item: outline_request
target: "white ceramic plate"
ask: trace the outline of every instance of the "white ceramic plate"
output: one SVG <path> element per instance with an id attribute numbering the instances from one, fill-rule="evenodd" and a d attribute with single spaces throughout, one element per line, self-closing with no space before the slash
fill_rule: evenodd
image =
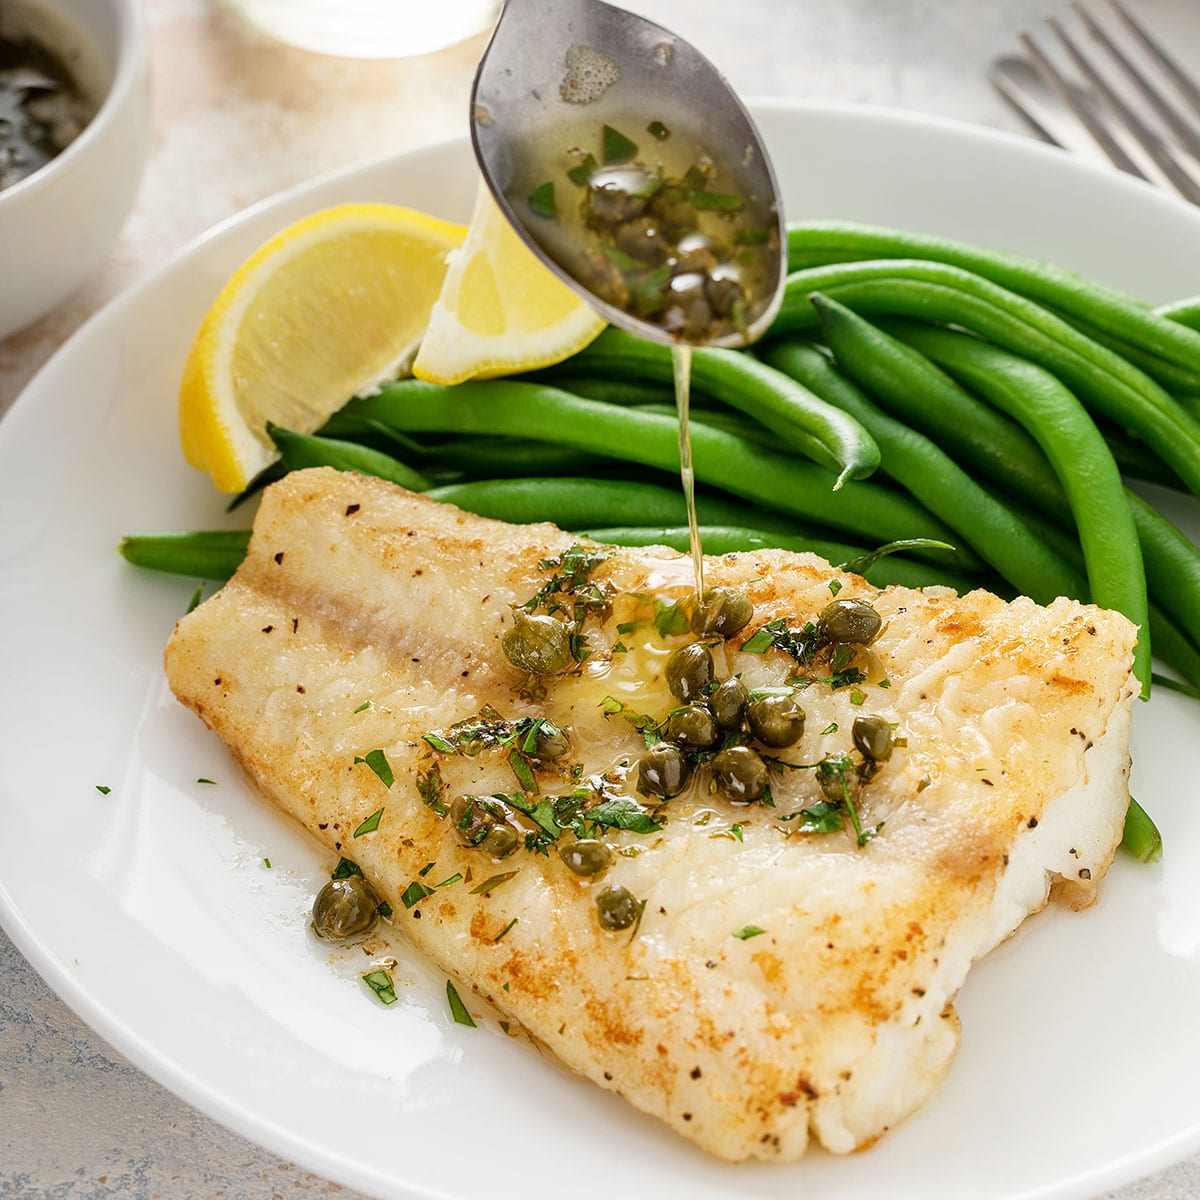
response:
<path id="1" fill-rule="evenodd" d="M 645 1196 L 954 1200 L 1087 1197 L 1200 1150 L 1200 805 L 1195 804 L 1197 708 L 1162 692 L 1135 717 L 1136 791 L 1161 823 L 1168 851 L 1160 867 L 1118 861 L 1095 908 L 1081 915 L 1047 911 L 975 970 L 960 998 L 963 1045 L 939 1096 L 870 1152 L 840 1160 L 816 1150 L 796 1166 L 724 1166 L 484 1021 L 474 1030 L 452 1024 L 441 979 L 400 950 L 400 1003 L 385 1010 L 358 983 L 361 953 L 331 957 L 305 934 L 305 908 L 329 867 L 323 855 L 259 801 L 221 745 L 167 694 L 160 651 L 192 585 L 125 566 L 114 550 L 123 532 L 233 524 L 205 480 L 183 465 L 176 441 L 174 395 L 183 355 L 208 304 L 235 265 L 270 233 L 315 208 L 353 199 L 402 202 L 465 220 L 473 191 L 473 167 L 463 142 L 369 164 L 267 202 L 226 224 L 91 321 L 39 375 L 0 427 L 0 622 L 5 644 L 0 684 L 0 919 L 18 946 L 78 1014 L 151 1075 L 225 1124 L 320 1173 L 378 1195 L 503 1200 L 566 1192 L 576 1200 Z M 758 110 L 794 217 L 836 217 L 889 223 L 1043 255 L 1159 302 L 1198 290 L 1200 213 L 1124 179 L 1017 140 L 953 124 L 866 110 L 778 106 Z"/>

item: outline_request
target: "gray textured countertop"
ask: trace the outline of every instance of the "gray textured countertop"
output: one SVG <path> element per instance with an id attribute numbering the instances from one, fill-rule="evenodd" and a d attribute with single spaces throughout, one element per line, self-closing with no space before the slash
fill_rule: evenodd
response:
<path id="1" fill-rule="evenodd" d="M 469 80 L 482 45 L 482 38 L 419 60 L 356 64 L 274 47 L 204 0 L 149 0 L 155 91 L 155 149 L 137 207 L 118 245 L 85 288 L 34 327 L 0 344 L 0 414 L 69 334 L 106 301 L 213 223 L 284 187 L 380 151 L 433 141 L 461 130 Z M 96 1200 L 106 1197 L 323 1197 L 355 1194 L 267 1153 L 196 1112 L 121 1058 L 57 999 L 7 939 L 0 933 L 0 1197 Z M 1015 31 L 1043 13 L 1043 0 L 650 0 L 633 6 L 700 44 L 745 95 L 833 99 L 899 107 L 1017 131 L 1022 125 L 985 82 L 983 67 L 994 55 L 1016 48 Z M 1111 1200 L 1182 1200 L 1200 1195 L 1200 1157 L 1111 1194 Z M 1178 45 L 1200 47 L 1200 15 L 1190 0 L 1142 0 L 1136 10 Z"/>

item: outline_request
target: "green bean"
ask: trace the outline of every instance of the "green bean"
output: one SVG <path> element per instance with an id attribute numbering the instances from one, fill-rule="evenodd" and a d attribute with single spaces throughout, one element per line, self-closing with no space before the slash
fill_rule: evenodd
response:
<path id="1" fill-rule="evenodd" d="M 984 395 L 989 402 L 1015 414 L 1032 427 L 1059 404 L 1060 385 L 1003 352 L 963 335 L 910 322 L 891 322 L 888 328 L 915 352 L 924 354 Z M 1125 498 L 1136 532 L 1150 592 L 1192 637 L 1200 641 L 1200 551 L 1139 495 L 1125 488 Z M 1008 460 L 992 455 L 990 446 L 982 439 L 970 449 L 970 465 L 1002 487 L 1008 487 Z M 974 429 L 985 406 L 972 394 L 964 392 L 958 410 L 957 429 Z M 1026 489 L 1024 499 L 1063 524 L 1061 503 L 1045 504 L 1046 489 Z M 1075 449 L 1069 444 L 1060 449 L 1061 472 L 1075 472 Z M 1094 597 L 1097 603 L 1108 604 L 1105 588 Z M 1093 549 L 1093 558 L 1104 558 L 1103 549 Z M 918 383 L 910 377 L 910 388 Z"/>
<path id="2" fill-rule="evenodd" d="M 430 498 L 454 504 L 478 515 L 520 524 L 549 521 L 569 530 L 595 525 L 675 525 L 687 521 L 682 489 L 643 482 L 590 478 L 552 477 L 471 481 L 435 488 L 426 493 Z M 697 489 L 697 510 L 706 522 L 723 525 L 752 523 L 773 530 L 776 536 L 805 533 L 794 519 L 761 513 L 750 506 Z"/>
<path id="3" fill-rule="evenodd" d="M 766 530 L 728 525 L 701 525 L 701 540 L 706 554 L 714 555 L 774 548 L 815 554 L 837 567 L 869 552 L 862 547 L 801 536 L 788 536 Z M 964 593 L 983 585 L 972 578 L 909 560 L 897 555 L 889 555 L 872 565 L 865 573 L 867 580 L 879 588 L 894 585 L 915 588 L 947 586 Z M 626 546 L 645 546 L 662 545 L 684 552 L 690 550 L 690 532 L 686 525 L 677 526 L 596 528 L 580 531 L 597 542 Z"/>
<path id="4" fill-rule="evenodd" d="M 1044 604 L 1061 594 L 1077 594 L 1081 584 L 1076 573 L 1025 527 L 1013 512 L 979 485 L 933 442 L 882 412 L 859 389 L 842 380 L 836 400 L 871 432 L 882 452 L 881 468 L 944 521 L 979 555 L 1021 591 Z M 813 298 L 821 317 L 826 339 L 843 366 L 871 358 L 886 336 L 843 307 L 818 295 Z M 774 344 L 764 351 L 771 363 L 788 372 L 819 353 L 807 345 Z"/>
<path id="5" fill-rule="evenodd" d="M 924 356 L 894 340 L 878 340 L 869 354 L 853 356 L 853 371 L 858 384 L 898 418 L 942 447 L 958 464 L 978 470 L 1043 510 L 1067 513 L 1066 498 L 1055 475 L 1034 439 L 1010 418 L 990 406 L 979 402 Z M 846 379 L 847 363 L 840 370 L 814 348 L 788 350 L 787 370 L 794 371 L 804 384 L 836 405 L 844 393 L 852 404 L 859 391 Z M 905 330 L 926 328 L 921 322 L 891 322 Z M 771 354 L 771 343 L 759 353 Z M 789 347 L 797 346 L 793 339 L 787 339 Z"/>
<path id="6" fill-rule="evenodd" d="M 1090 594 L 1095 604 L 1121 612 L 1147 633 L 1139 639 L 1134 672 L 1148 694 L 1151 668 L 1145 575 L 1138 534 L 1117 466 L 1099 430 L 1076 398 L 1052 375 L 1004 350 L 959 333 L 928 327 L 913 332 L 907 345 L 923 351 L 998 408 L 1014 417 L 1036 440 L 1063 488 L 1075 521 L 1087 571 Z"/>
<path id="7" fill-rule="evenodd" d="M 119 552 L 129 563 L 149 569 L 213 580 L 224 580 L 233 574 L 245 556 L 250 537 L 250 530 L 207 530 L 202 531 L 132 534 L 123 537 L 119 545 Z"/>
<path id="8" fill-rule="evenodd" d="M 580 475 L 609 468 L 610 460 L 566 446 L 558 446 L 541 441 L 481 436 L 455 438 L 429 444 L 424 449 L 431 463 L 460 470 L 469 478 L 517 478 L 535 475 Z"/>
<path id="9" fill-rule="evenodd" d="M 865 259 L 904 258 L 933 260 L 964 269 L 1048 307 L 1059 310 L 1150 351 L 1175 364 L 1200 375 L 1200 338 L 1187 330 L 1172 327 L 1170 319 L 1179 320 L 1175 313 L 1151 310 L 1144 301 L 1054 265 L 1011 253 L 991 251 L 946 239 L 876 226 L 829 222 L 818 222 L 792 226 L 788 232 L 789 271 L 808 266 Z M 1200 299 L 1176 307 L 1184 313 L 1191 311 L 1200 323 Z"/>
<path id="10" fill-rule="evenodd" d="M 862 427 L 842 412 L 827 405 L 797 383 L 743 353 L 719 349 L 695 349 L 692 354 L 691 377 L 694 386 L 713 395 L 771 428 L 779 440 L 836 473 L 835 490 L 849 479 L 868 476 L 879 463 L 879 451 Z M 610 328 L 571 360 L 572 365 L 610 377 L 673 380 L 673 363 L 670 349 Z"/>
<path id="11" fill-rule="evenodd" d="M 738 412 L 725 409 L 711 409 L 691 416 L 690 423 L 693 427 L 699 423 L 765 446 L 773 448 L 778 446 L 778 439 L 769 428 L 747 418 Z M 675 405 L 660 404 L 646 404 L 633 407 L 638 411 L 676 419 Z"/>
<path id="12" fill-rule="evenodd" d="M 299 433 L 268 423 L 267 431 L 280 451 L 282 465 L 287 471 L 320 466 L 327 466 L 346 471 L 354 471 L 384 479 L 414 491 L 426 491 L 431 484 L 428 478 L 387 454 L 356 443 L 327 437 Z"/>
<path id="13" fill-rule="evenodd" d="M 503 380 L 464 383 L 449 389 L 411 379 L 385 386 L 379 393 L 349 402 L 355 413 L 386 422 L 404 432 L 489 433 L 554 441 L 592 452 L 661 469 L 675 476 L 678 471 L 677 426 L 674 420 L 579 398 L 553 388 Z M 698 424 L 693 433 L 693 452 L 697 480 L 778 512 L 822 523 L 881 542 L 917 537 L 954 542 L 946 526 L 909 498 L 870 482 L 849 482 L 837 493 L 829 491 L 829 475 L 822 468 L 752 444 L 744 439 Z M 952 555 L 930 551 L 931 560 L 976 570 L 977 557 L 961 548 Z"/>
<path id="14" fill-rule="evenodd" d="M 1182 325 L 1190 329 L 1200 332 L 1200 297 L 1192 297 L 1187 299 L 1160 306 L 1155 310 L 1158 315 Z"/>
<path id="15" fill-rule="evenodd" d="M 808 297 L 812 291 L 824 292 L 863 315 L 883 314 L 919 317 L 923 320 L 962 326 L 1050 370 L 1069 386 L 1085 403 L 1137 435 L 1170 464 L 1193 492 L 1200 495 L 1200 424 L 1165 391 L 1129 363 L 1038 306 L 957 269 L 937 264 L 897 261 L 859 263 L 800 272 L 790 276 L 776 331 L 810 327 L 817 318 Z"/>
<path id="16" fill-rule="evenodd" d="M 614 378 L 595 375 L 578 374 L 577 355 L 556 366 L 521 377 L 525 382 L 546 383 L 585 398 L 619 405 L 665 404 L 674 405 L 674 385 L 663 385 L 639 378 Z M 709 400 L 698 389 L 693 389 L 692 406 L 701 407 Z"/>

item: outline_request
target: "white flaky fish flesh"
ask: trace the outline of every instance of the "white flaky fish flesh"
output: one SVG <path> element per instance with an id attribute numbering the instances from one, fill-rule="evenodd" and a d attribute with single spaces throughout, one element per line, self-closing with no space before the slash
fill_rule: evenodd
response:
<path id="1" fill-rule="evenodd" d="M 736 803 L 715 788 L 701 753 L 685 790 L 669 800 L 639 790 L 639 762 L 679 700 L 669 691 L 666 665 L 675 649 L 698 639 L 686 627 L 692 563 L 672 550 L 599 548 L 546 525 L 511 527 L 352 473 L 297 471 L 265 491 L 245 562 L 225 587 L 179 622 L 165 653 L 173 692 L 225 741 L 265 796 L 365 874 L 409 940 L 581 1073 L 724 1159 L 796 1160 L 812 1136 L 838 1154 L 867 1146 L 921 1106 L 948 1068 L 960 1036 L 953 1001 L 970 967 L 1054 896 L 1084 906 L 1112 860 L 1127 803 L 1133 626 L 1121 615 L 1061 598 L 1048 606 L 943 588 L 879 588 L 812 555 L 767 550 L 707 559 L 706 584 L 742 590 L 754 617 L 732 638 L 708 637 L 717 680 L 736 675 L 756 694 L 793 694 L 807 715 L 799 743 L 766 751 L 770 787 L 753 803 Z M 501 638 L 533 609 L 568 625 L 575 654 L 568 670 L 533 677 L 506 658 Z M 824 646 L 812 632 L 831 597 L 869 602 L 883 622 L 870 646 Z M 891 732 L 891 757 L 870 763 L 851 732 L 863 716 L 880 717 Z M 491 798 L 480 811 L 518 836 L 473 846 L 462 797 Z M 577 875 L 566 862 L 578 837 L 608 846 L 602 875 Z M 538 758 L 537 737 L 552 726 L 567 736 L 555 755 Z M 437 879 L 463 877 L 435 890 L 420 884 L 435 861 Z M 828 790 L 816 763 L 841 764 Z"/>

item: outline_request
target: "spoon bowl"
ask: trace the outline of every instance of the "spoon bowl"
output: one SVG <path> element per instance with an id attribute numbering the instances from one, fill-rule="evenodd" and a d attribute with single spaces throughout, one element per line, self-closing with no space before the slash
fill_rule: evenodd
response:
<path id="1" fill-rule="evenodd" d="M 565 282 L 586 298 L 608 322 L 654 342 L 738 346 L 757 339 L 769 325 L 781 302 L 786 265 L 784 219 L 774 171 L 758 131 L 742 103 L 716 68 L 692 45 L 657 24 L 599 0 L 509 0 L 477 69 L 472 94 L 471 139 L 482 174 L 501 210 L 532 250 Z M 658 172 L 709 169 L 721 191 L 701 194 L 709 228 L 727 228 L 738 254 L 753 263 L 755 285 L 748 293 L 735 330 L 701 338 L 632 313 L 599 294 L 578 268 L 579 238 L 586 233 L 583 220 L 575 221 L 590 168 L 614 170 L 606 126 L 635 146 L 635 153 L 617 161 L 632 172 L 642 164 Z M 741 225 L 752 220 L 753 228 L 733 229 L 731 211 L 716 211 L 736 200 Z M 657 273 L 672 271 L 670 264 L 657 267 Z"/>

